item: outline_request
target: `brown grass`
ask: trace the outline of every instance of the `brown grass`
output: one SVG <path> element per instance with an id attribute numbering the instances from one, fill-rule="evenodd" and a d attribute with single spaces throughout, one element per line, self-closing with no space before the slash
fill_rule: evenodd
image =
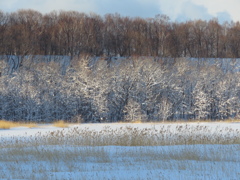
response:
<path id="1" fill-rule="evenodd" d="M 34 123 L 27 123 L 15 122 L 3 120 L 0 120 L 0 129 L 8 129 L 16 127 L 20 127 L 21 126 L 31 128 L 36 127 L 38 126 Z"/>
<path id="2" fill-rule="evenodd" d="M 0 129 L 9 129 L 17 126 L 16 125 L 16 124 L 10 121 L 0 120 Z"/>
<path id="3" fill-rule="evenodd" d="M 36 123 L 17 123 L 18 126 L 22 126 L 30 128 L 34 128 L 38 126 Z"/>
<path id="4" fill-rule="evenodd" d="M 144 123 L 144 122 L 140 120 L 136 120 L 130 123 L 138 123 L 136 124 L 140 123 Z"/>
<path id="5" fill-rule="evenodd" d="M 69 125 L 62 120 L 60 120 L 55 122 L 54 121 L 53 126 L 63 128 L 67 128 L 68 126 Z"/>
<path id="6" fill-rule="evenodd" d="M 240 119 L 230 119 L 216 120 L 206 119 L 202 120 L 196 119 L 185 120 L 179 119 L 181 120 L 173 120 L 157 121 L 144 121 L 138 120 L 127 122 L 122 121 L 120 122 L 115 122 L 118 123 L 146 123 L 150 124 L 148 123 L 159 124 L 171 124 L 188 123 L 235 123 L 240 122 Z"/>
<path id="7" fill-rule="evenodd" d="M 194 173 L 205 172 L 206 168 L 211 170 L 206 173 L 213 172 L 218 173 L 221 168 L 221 172 L 215 179 L 221 179 L 221 175 L 227 173 L 232 174 L 232 170 L 239 164 L 239 156 L 240 133 L 239 129 L 226 126 L 214 127 L 199 123 L 190 125 L 187 123 L 170 126 L 170 124 L 152 124 L 152 126 L 147 126 L 142 129 L 127 123 L 126 126 L 116 128 L 112 128 L 110 124 L 106 124 L 101 130 L 78 126 L 65 129 L 59 129 L 45 133 L 39 132 L 35 135 L 21 139 L 17 137 L 13 137 L 1 139 L 0 148 L 0 162 L 4 165 L 0 167 L 0 179 L 52 179 L 52 174 L 56 175 L 60 172 L 68 172 L 69 179 L 74 179 L 74 172 L 83 172 L 78 179 L 94 179 L 90 177 L 86 178 L 84 173 L 88 171 L 95 172 L 99 171 L 104 172 L 117 170 L 104 165 L 113 163 L 112 167 L 118 167 L 118 163 L 123 163 L 124 168 L 129 169 L 135 164 L 146 164 L 147 169 L 153 171 L 157 169 L 165 169 L 183 171 L 188 170 Z M 129 148 L 123 152 L 117 147 L 112 156 L 112 150 L 109 151 L 109 146 L 136 146 Z M 101 164 L 100 166 L 94 166 L 91 170 L 81 164 L 90 162 Z M 5 121 L 0 121 L 15 127 L 20 125 L 27 126 L 23 123 L 17 123 Z M 193 146 L 196 144 L 219 144 L 215 147 L 209 146 Z M 29 173 L 23 168 L 26 163 L 31 163 Z M 73 126 L 63 121 L 58 121 L 54 124 L 66 125 Z M 173 145 L 186 145 L 174 149 Z M 202 166 L 195 165 L 205 161 L 207 162 Z M 215 167 L 218 162 L 221 164 L 217 170 Z M 169 178 L 159 177 L 153 179 L 170 179 Z M 237 174 L 233 179 L 239 179 L 239 174 Z M 204 173 L 205 179 L 214 179 L 210 177 L 206 178 Z M 51 165 L 46 167 L 46 162 Z M 170 147 L 164 148 L 165 144 Z M 163 147 L 158 150 L 157 146 Z M 63 170 L 62 162 L 65 165 Z M 129 158 L 134 159 L 129 162 Z M 233 173 L 238 173 L 235 169 Z M 121 166 L 119 170 L 123 170 Z M 115 156 L 118 159 L 114 160 Z M 225 146 L 228 144 L 232 146 Z M 6 170 L 4 174 L 4 167 Z M 143 148 L 142 146 L 148 146 Z M 231 166 L 230 168 L 226 164 Z M 135 179 L 141 179 L 140 177 Z"/>

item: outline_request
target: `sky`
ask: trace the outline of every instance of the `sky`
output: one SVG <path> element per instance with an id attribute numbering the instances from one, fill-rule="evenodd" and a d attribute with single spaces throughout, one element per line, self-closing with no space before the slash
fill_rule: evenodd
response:
<path id="1" fill-rule="evenodd" d="M 213 18 L 218 18 L 219 22 L 232 21 L 240 21 L 240 0 L 0 0 L 0 9 L 5 12 L 12 12 L 16 11 L 20 9 L 33 9 L 39 11 L 43 13 L 47 13 L 56 10 L 64 10 L 66 11 L 71 10 L 88 13 L 95 13 L 100 15 L 104 15 L 110 13 L 118 13 L 123 16 L 151 18 L 158 14 L 162 14 L 166 15 L 170 17 L 171 21 L 183 21 L 200 19 L 205 20 L 209 20 Z"/>

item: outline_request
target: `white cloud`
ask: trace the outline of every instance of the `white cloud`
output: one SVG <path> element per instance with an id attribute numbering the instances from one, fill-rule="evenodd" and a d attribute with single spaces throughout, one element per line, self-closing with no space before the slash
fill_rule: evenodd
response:
<path id="1" fill-rule="evenodd" d="M 9 1 L 0 0 L 0 7 L 2 7 L 2 10 L 6 10 L 7 11 L 13 9 L 11 8 L 15 6 L 15 4 L 19 1 L 17 0 L 7 0 Z"/>
<path id="2" fill-rule="evenodd" d="M 194 3 L 203 5 L 208 8 L 209 13 L 213 15 L 213 16 L 217 16 L 217 14 L 221 12 L 225 12 L 229 14 L 235 22 L 236 21 L 240 21 L 240 13 L 239 9 L 240 5 L 240 0 L 203 0 L 201 1 L 197 0 L 193 0 Z"/>
<path id="3" fill-rule="evenodd" d="M 216 14 L 218 15 L 217 16 L 218 18 L 220 23 L 228 22 L 232 21 L 232 19 L 229 13 L 225 12 L 220 12 Z"/>
<path id="4" fill-rule="evenodd" d="M 232 19 L 235 21 L 240 21 L 240 0 L 0 0 L 0 4 L 1 10 L 6 11 L 15 11 L 18 9 L 34 9 L 44 13 L 49 12 L 53 10 L 72 10 L 84 12 L 94 12 L 103 15 L 107 13 L 113 13 L 117 12 L 123 15 L 132 16 L 152 17 L 157 14 L 161 13 L 169 16 L 171 20 L 188 19 L 208 19 L 214 17 L 218 17 L 227 20 Z"/>
<path id="5" fill-rule="evenodd" d="M 158 5 L 158 0 L 97 0 L 96 1 L 98 9 L 98 13 L 103 14 L 101 15 L 108 13 L 116 13 L 116 12 L 124 16 L 134 16 L 149 17 L 153 17 L 157 14 L 161 14 L 160 13 Z"/>
<path id="6" fill-rule="evenodd" d="M 208 12 L 207 8 L 201 5 L 197 5 L 191 2 L 186 2 L 182 4 L 182 8 L 181 8 L 182 10 L 180 16 L 181 16 L 185 19 L 189 18 L 189 17 L 194 20 L 195 19 L 204 19 L 208 20 L 212 18 L 212 17 Z"/>
<path id="7" fill-rule="evenodd" d="M 182 4 L 183 4 L 188 0 L 159 0 L 159 4 L 160 10 L 161 10 L 163 14 L 168 15 L 172 20 L 176 20 L 182 12 Z"/>
<path id="8" fill-rule="evenodd" d="M 15 11 L 19 9 L 32 9 L 45 13 L 55 10 L 72 10 L 86 12 L 92 12 L 96 11 L 95 0 L 5 0 L 0 0 L 0 5 L 2 8 L 2 10 L 9 11 Z"/>
<path id="9" fill-rule="evenodd" d="M 211 17 L 217 17 L 221 20 L 219 21 L 229 20 L 231 19 L 235 21 L 240 21 L 240 9 L 239 11 L 240 4 L 240 0 L 159 0 L 159 6 L 162 12 L 167 15 L 173 20 L 182 19 L 183 17 L 186 19 L 208 19 Z"/>
<path id="10" fill-rule="evenodd" d="M 43 4 L 41 9 L 39 9 L 37 10 L 44 11 L 49 11 L 47 12 L 54 10 L 72 10 L 84 12 L 92 12 L 96 11 L 96 9 L 95 2 L 92 0 L 45 0 Z M 43 9 L 46 8 L 46 10 Z"/>

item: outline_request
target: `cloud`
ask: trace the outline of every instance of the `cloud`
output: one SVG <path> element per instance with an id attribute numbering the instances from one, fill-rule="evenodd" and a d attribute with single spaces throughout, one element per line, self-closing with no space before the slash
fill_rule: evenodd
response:
<path id="1" fill-rule="evenodd" d="M 72 10 L 86 12 L 92 12 L 96 11 L 95 0 L 8 0 L 6 1 L 0 0 L 0 6 L 4 8 L 2 9 L 5 11 L 15 11 L 19 9 L 32 9 L 45 13 L 55 10 Z"/>
<path id="2" fill-rule="evenodd" d="M 0 0 L 0 6 L 2 9 L 1 10 L 7 11 L 11 11 L 13 8 L 18 2 L 18 0 L 7 0 L 9 1 Z"/>
<path id="3" fill-rule="evenodd" d="M 193 20 L 200 19 L 209 20 L 214 17 L 208 13 L 208 9 L 205 7 L 201 5 L 197 5 L 191 2 L 185 2 L 182 4 L 181 11 L 176 19 L 180 21 L 184 21 L 189 18 Z"/>
<path id="4" fill-rule="evenodd" d="M 159 0 L 158 2 L 160 10 L 161 10 L 163 14 L 168 15 L 172 20 L 176 20 L 178 18 L 182 11 L 182 4 L 188 0 L 186 0 Z"/>
<path id="5" fill-rule="evenodd" d="M 119 13 L 124 16 L 130 16 L 137 17 L 135 16 L 146 17 L 153 17 L 157 14 L 158 14 L 162 13 L 159 11 L 158 2 L 159 1 L 153 0 L 118 0 L 102 0 L 97 2 L 98 11 L 100 14 L 113 13 Z"/>
<path id="6" fill-rule="evenodd" d="M 55 10 L 72 10 L 79 11 L 87 13 L 92 12 L 102 15 L 109 13 L 118 13 L 124 16 L 132 16 L 149 17 L 153 17 L 157 14 L 164 14 L 170 17 L 172 21 L 179 20 L 183 21 L 191 19 L 199 19 L 208 20 L 209 18 L 218 17 L 220 21 L 231 20 L 240 21 L 240 13 L 239 9 L 240 5 L 240 0 L 0 0 L 0 4 L 1 10 L 9 12 L 15 11 L 19 9 L 33 9 L 45 13 Z"/>
<path id="7" fill-rule="evenodd" d="M 181 21 L 197 19 L 209 20 L 209 18 L 213 18 L 214 17 L 219 18 L 220 23 L 221 22 L 233 20 L 236 21 L 240 21 L 240 13 L 239 9 L 240 5 L 240 0 L 159 0 L 159 6 L 162 12 L 167 15 L 173 20 L 181 20 Z"/>
<path id="8" fill-rule="evenodd" d="M 45 11 L 48 12 L 54 10 L 72 10 L 84 12 L 90 13 L 88 12 L 95 12 L 97 8 L 96 9 L 96 4 L 94 0 L 44 0 L 44 1 L 41 9 L 39 9 L 37 10 L 44 11 L 44 8 L 46 8 Z M 42 2 L 43 2 L 43 1 L 39 0 L 37 0 Z"/>
<path id="9" fill-rule="evenodd" d="M 240 5 L 240 1 L 238 0 L 200 0 L 202 1 L 196 0 L 191 0 L 196 4 L 201 5 L 205 5 L 203 6 L 207 7 L 209 13 L 216 17 L 218 16 L 218 13 L 222 13 L 223 12 L 227 14 L 225 15 L 229 14 L 231 18 L 235 21 L 240 21 L 240 13 L 239 9 Z"/>
<path id="10" fill-rule="evenodd" d="M 39 11 L 43 13 L 47 13 L 56 10 L 73 10 L 87 13 L 92 12 L 102 15 L 109 13 L 118 13 L 124 16 L 132 16 L 149 17 L 153 17 L 157 14 L 160 14 L 158 3 L 158 0 L 10 0 L 4 1 L 6 0 L 0 0 L 0 5 L 4 11 L 16 11 L 19 9 L 33 9 Z"/>
<path id="11" fill-rule="evenodd" d="M 228 22 L 232 21 L 232 18 L 228 12 L 218 12 L 217 14 L 217 18 L 218 18 L 220 23 L 223 24 L 224 22 Z"/>

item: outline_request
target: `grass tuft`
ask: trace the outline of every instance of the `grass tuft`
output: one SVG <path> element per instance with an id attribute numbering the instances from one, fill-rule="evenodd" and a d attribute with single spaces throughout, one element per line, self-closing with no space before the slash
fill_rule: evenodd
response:
<path id="1" fill-rule="evenodd" d="M 0 120 L 0 129 L 8 129 L 16 127 L 20 127 L 21 126 L 31 128 L 37 127 L 38 126 L 34 123 L 25 123 L 15 122 L 3 120 Z"/>
<path id="2" fill-rule="evenodd" d="M 239 128 L 225 124 L 215 126 L 200 123 L 158 124 L 160 123 L 139 125 L 126 123 L 121 125 L 113 124 L 98 125 L 102 128 L 95 128 L 91 125 L 74 126 L 63 121 L 58 121 L 53 124 L 58 127 L 64 127 L 69 126 L 69 129 L 58 129 L 44 133 L 40 131 L 34 135 L 23 137 L 14 136 L 5 138 L 1 136 L 0 151 L 0 179 L 53 179 L 75 179 L 77 171 L 79 174 L 79 179 L 102 179 L 99 174 L 89 177 L 85 177 L 87 172 L 104 172 L 113 175 L 108 179 L 118 179 L 115 172 L 120 172 L 124 169 L 134 168 L 133 171 L 137 175 L 141 167 L 148 172 L 145 177 L 156 175 L 153 179 L 170 179 L 169 172 L 178 175 L 182 171 L 200 174 L 200 179 L 226 179 L 232 175 L 231 179 L 240 179 L 238 168 L 240 161 L 240 153 L 239 149 L 240 141 L 240 133 Z M 9 127 L 14 126 L 25 125 L 27 124 L 5 121 L 0 121 L 9 124 Z M 159 169 L 167 172 L 166 176 L 159 176 Z M 29 165 L 29 171 L 26 171 L 25 165 L 27 161 Z M 94 166 L 83 166 L 87 163 Z M 137 176 L 133 179 L 143 179 Z M 61 177 L 64 173 L 68 176 Z M 181 178 L 186 174 L 180 174 Z M 173 179 L 182 179 L 176 177 Z"/>
<path id="3" fill-rule="evenodd" d="M 16 123 L 14 123 L 10 121 L 0 120 L 0 129 L 9 129 L 13 127 L 16 127 Z"/>
<path id="4" fill-rule="evenodd" d="M 68 124 L 63 121 L 64 120 L 60 120 L 53 123 L 53 124 L 55 127 L 66 128 L 68 127 Z"/>
<path id="5" fill-rule="evenodd" d="M 144 123 L 140 120 L 136 120 L 131 123 L 138 123 L 136 124 L 140 123 Z"/>
<path id="6" fill-rule="evenodd" d="M 38 126 L 36 123 L 19 123 L 19 126 L 22 126 L 30 128 L 34 128 Z"/>

